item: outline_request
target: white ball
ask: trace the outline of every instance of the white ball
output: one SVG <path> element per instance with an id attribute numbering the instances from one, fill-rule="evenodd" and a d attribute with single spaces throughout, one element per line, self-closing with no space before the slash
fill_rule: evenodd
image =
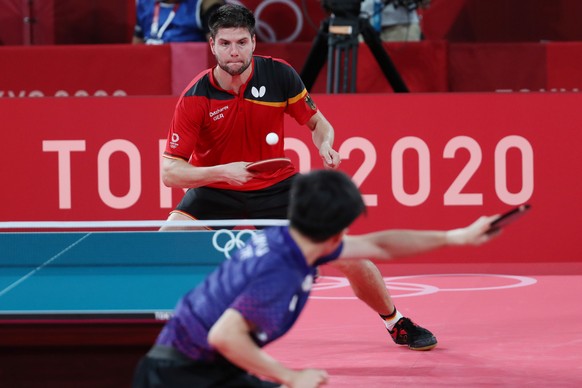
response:
<path id="1" fill-rule="evenodd" d="M 279 136 L 275 133 L 271 132 L 267 134 L 266 139 L 267 144 L 272 145 L 273 145 L 277 144 L 279 140 Z"/>

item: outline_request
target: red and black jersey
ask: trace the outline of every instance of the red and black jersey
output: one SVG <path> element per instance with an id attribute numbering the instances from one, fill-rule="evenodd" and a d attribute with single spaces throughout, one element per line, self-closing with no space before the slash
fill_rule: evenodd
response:
<path id="1" fill-rule="evenodd" d="M 285 61 L 270 57 L 254 56 L 251 76 L 237 94 L 222 89 L 214 79 L 212 69 L 208 69 L 199 74 L 186 89 L 177 103 L 164 154 L 165 157 L 183 159 L 195 166 L 211 166 L 239 161 L 250 162 L 284 156 L 284 113 L 291 115 L 300 125 L 304 125 L 317 111 L 302 81 L 296 71 Z M 232 186 L 222 182 L 209 185 L 209 187 L 245 191 L 268 187 L 294 174 L 296 170 L 293 165 L 275 172 L 259 175 L 242 186 Z M 276 145 L 268 145 L 265 139 L 269 132 L 275 132 L 281 140 Z"/>

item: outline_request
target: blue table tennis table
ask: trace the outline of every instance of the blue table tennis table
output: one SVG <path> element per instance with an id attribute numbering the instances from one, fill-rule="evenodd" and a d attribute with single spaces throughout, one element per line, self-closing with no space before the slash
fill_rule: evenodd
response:
<path id="1" fill-rule="evenodd" d="M 22 377 L 19 372 L 29 361 L 50 353 L 50 357 L 42 357 L 43 370 L 37 370 L 37 378 L 58 380 L 59 385 L 63 383 L 47 365 L 47 360 L 54 359 L 60 365 L 64 359 L 70 363 L 86 358 L 94 367 L 90 370 L 79 368 L 80 375 L 72 379 L 85 384 L 88 378 L 105 386 L 127 386 L 127 380 L 138 357 L 150 347 L 180 297 L 199 282 L 223 261 L 229 259 L 231 252 L 255 232 L 251 230 L 217 230 L 213 231 L 168 232 L 146 231 L 97 231 L 0 233 L 0 350 L 0 378 L 16 373 L 13 383 Z M 108 364 L 131 350 L 130 355 L 115 362 L 116 366 L 127 364 L 119 381 L 114 380 Z M 107 357 L 95 357 L 95 348 L 102 352 L 108 347 Z M 14 354 L 14 348 L 25 350 L 20 361 Z M 69 354 L 72 348 L 85 350 L 73 352 L 75 356 Z M 63 349 L 69 349 L 67 355 L 61 354 Z M 102 380 L 107 375 L 110 380 Z"/>
<path id="2" fill-rule="evenodd" d="M 245 231 L 147 232 L 115 232 L 72 232 L 8 233 L 0 234 L 0 319 L 52 316 L 99 316 L 108 317 L 125 316 L 150 317 L 163 316 L 171 311 L 180 296 L 197 284 L 229 254 L 226 248 L 234 249 L 232 242 Z"/>

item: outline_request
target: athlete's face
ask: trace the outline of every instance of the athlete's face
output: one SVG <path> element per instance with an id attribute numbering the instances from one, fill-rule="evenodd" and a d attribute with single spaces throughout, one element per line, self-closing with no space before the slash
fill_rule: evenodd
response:
<path id="1" fill-rule="evenodd" d="M 210 44 L 212 52 L 215 56 L 219 67 L 231 75 L 240 75 L 249 67 L 251 62 L 256 43 L 255 36 L 251 36 L 248 30 L 244 28 L 226 28 L 218 31 L 214 39 L 210 37 Z"/>

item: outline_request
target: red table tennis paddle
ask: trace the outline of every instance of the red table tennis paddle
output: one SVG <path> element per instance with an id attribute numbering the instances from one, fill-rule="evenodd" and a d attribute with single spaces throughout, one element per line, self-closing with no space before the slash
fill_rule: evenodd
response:
<path id="1" fill-rule="evenodd" d="M 251 163 L 246 166 L 247 170 L 254 173 L 265 172 L 271 172 L 287 166 L 291 164 L 291 160 L 288 158 L 272 158 Z"/>
<path id="2" fill-rule="evenodd" d="M 487 230 L 488 235 L 496 232 L 517 220 L 522 216 L 528 211 L 529 211 L 532 206 L 528 204 L 524 204 L 512 209 L 509 211 L 499 216 L 496 220 L 492 222 L 488 231 Z"/>

